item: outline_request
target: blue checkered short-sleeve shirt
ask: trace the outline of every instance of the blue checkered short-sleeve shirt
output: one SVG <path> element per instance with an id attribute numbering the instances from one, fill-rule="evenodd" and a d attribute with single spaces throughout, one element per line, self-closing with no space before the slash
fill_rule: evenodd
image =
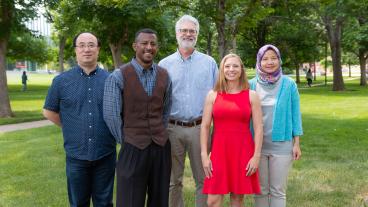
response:
<path id="1" fill-rule="evenodd" d="M 59 113 L 61 122 L 64 140 L 64 145 L 66 156 L 82 160 L 97 160 L 115 151 L 116 143 L 114 138 L 110 132 L 103 119 L 103 101 L 104 83 L 109 73 L 97 67 L 95 71 L 87 75 L 83 71 L 78 65 L 70 70 L 55 77 L 46 97 L 44 109 L 50 110 Z"/>

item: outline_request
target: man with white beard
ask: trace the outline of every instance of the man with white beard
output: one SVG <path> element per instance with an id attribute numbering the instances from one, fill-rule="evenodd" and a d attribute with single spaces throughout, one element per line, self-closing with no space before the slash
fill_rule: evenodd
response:
<path id="1" fill-rule="evenodd" d="M 160 61 L 159 65 L 167 70 L 172 81 L 172 106 L 169 119 L 168 131 L 171 144 L 172 167 L 171 171 L 169 205 L 171 207 L 184 207 L 182 192 L 183 184 L 183 176 L 185 164 L 186 151 L 189 157 L 193 176 L 196 186 L 196 207 L 206 207 L 207 196 L 202 193 L 203 183 L 205 175 L 202 165 L 200 151 L 200 131 L 204 101 L 207 94 L 213 87 L 218 74 L 217 65 L 213 58 L 196 50 L 195 47 L 199 31 L 199 23 L 197 19 L 189 15 L 184 15 L 177 21 L 175 26 L 178 45 L 178 50 L 172 54 Z"/>

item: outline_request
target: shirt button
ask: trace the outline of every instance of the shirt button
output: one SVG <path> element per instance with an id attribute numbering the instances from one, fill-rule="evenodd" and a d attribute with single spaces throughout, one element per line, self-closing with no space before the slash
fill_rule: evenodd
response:
<path id="1" fill-rule="evenodd" d="M 88 100 L 89 103 L 91 103 L 91 100 Z"/>
<path id="2" fill-rule="evenodd" d="M 89 115 L 92 115 L 92 113 L 89 113 Z"/>
<path id="3" fill-rule="evenodd" d="M 89 91 L 91 91 L 91 88 L 88 88 Z"/>
<path id="4" fill-rule="evenodd" d="M 90 128 L 92 128 L 91 124 L 89 127 Z"/>
<path id="5" fill-rule="evenodd" d="M 89 137 L 89 141 L 92 141 L 91 137 L 90 139 Z"/>

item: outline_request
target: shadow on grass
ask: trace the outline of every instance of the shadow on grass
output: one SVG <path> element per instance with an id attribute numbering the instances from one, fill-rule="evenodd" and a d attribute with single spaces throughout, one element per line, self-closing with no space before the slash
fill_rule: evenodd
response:
<path id="1" fill-rule="evenodd" d="M 11 118 L 0 118 L 0 125 L 12 124 L 17 123 L 27 122 L 32 121 L 43 120 L 44 118 L 42 114 L 42 109 L 38 110 L 30 111 L 17 111 L 13 112 L 15 116 Z"/>
<path id="2" fill-rule="evenodd" d="M 10 97 L 11 101 L 15 101 L 26 100 L 28 101 L 33 100 L 40 100 L 40 99 L 44 100 L 47 94 L 47 93 L 49 86 L 39 85 L 32 85 L 28 86 L 27 91 L 23 92 L 21 90 L 21 86 L 19 85 L 10 85 L 9 89 L 10 93 Z"/>
<path id="3" fill-rule="evenodd" d="M 303 144 L 305 154 L 310 158 L 317 158 L 321 161 L 334 161 L 343 162 L 358 161 L 362 162 L 366 158 L 367 152 L 368 140 L 366 136 L 368 132 L 368 115 L 366 118 L 354 119 L 328 119 L 316 116 L 318 115 L 307 114 L 303 116 L 304 135 L 301 139 Z"/>
<path id="4" fill-rule="evenodd" d="M 302 159 L 298 161 L 294 162 L 289 178 L 288 191 L 288 202 L 289 206 L 306 206 L 320 207 L 324 206 L 335 207 L 347 206 L 356 207 L 362 206 L 362 199 L 358 196 L 368 192 L 368 181 L 367 177 L 368 167 L 367 152 L 368 140 L 366 136 L 368 132 L 368 117 L 360 119 L 335 119 L 323 118 L 309 114 L 303 116 L 304 135 L 301 137 Z"/>
<path id="5" fill-rule="evenodd" d="M 346 91 L 332 91 L 332 86 L 326 86 L 328 87 L 322 86 L 317 86 L 309 88 L 299 86 L 298 85 L 300 94 L 307 94 L 323 96 L 345 97 L 368 97 L 368 87 L 366 87 L 360 86 L 355 83 L 347 83 L 349 84 L 345 84 Z"/>

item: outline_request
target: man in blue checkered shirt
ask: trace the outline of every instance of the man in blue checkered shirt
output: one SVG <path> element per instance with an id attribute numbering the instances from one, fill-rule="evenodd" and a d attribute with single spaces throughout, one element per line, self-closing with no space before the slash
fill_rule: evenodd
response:
<path id="1" fill-rule="evenodd" d="M 101 69 L 97 64 L 100 44 L 96 36 L 88 32 L 78 34 L 74 39 L 73 44 L 76 55 L 77 65 L 69 70 L 55 77 L 50 88 L 44 105 L 44 109 L 43 113 L 46 118 L 62 128 L 64 140 L 64 146 L 66 154 L 66 166 L 67 184 L 70 206 L 74 207 L 78 206 L 89 207 L 91 198 L 95 207 L 113 206 L 112 202 L 115 170 L 116 154 L 116 142 L 103 119 L 102 106 L 104 83 L 109 74 L 107 71 Z"/>

